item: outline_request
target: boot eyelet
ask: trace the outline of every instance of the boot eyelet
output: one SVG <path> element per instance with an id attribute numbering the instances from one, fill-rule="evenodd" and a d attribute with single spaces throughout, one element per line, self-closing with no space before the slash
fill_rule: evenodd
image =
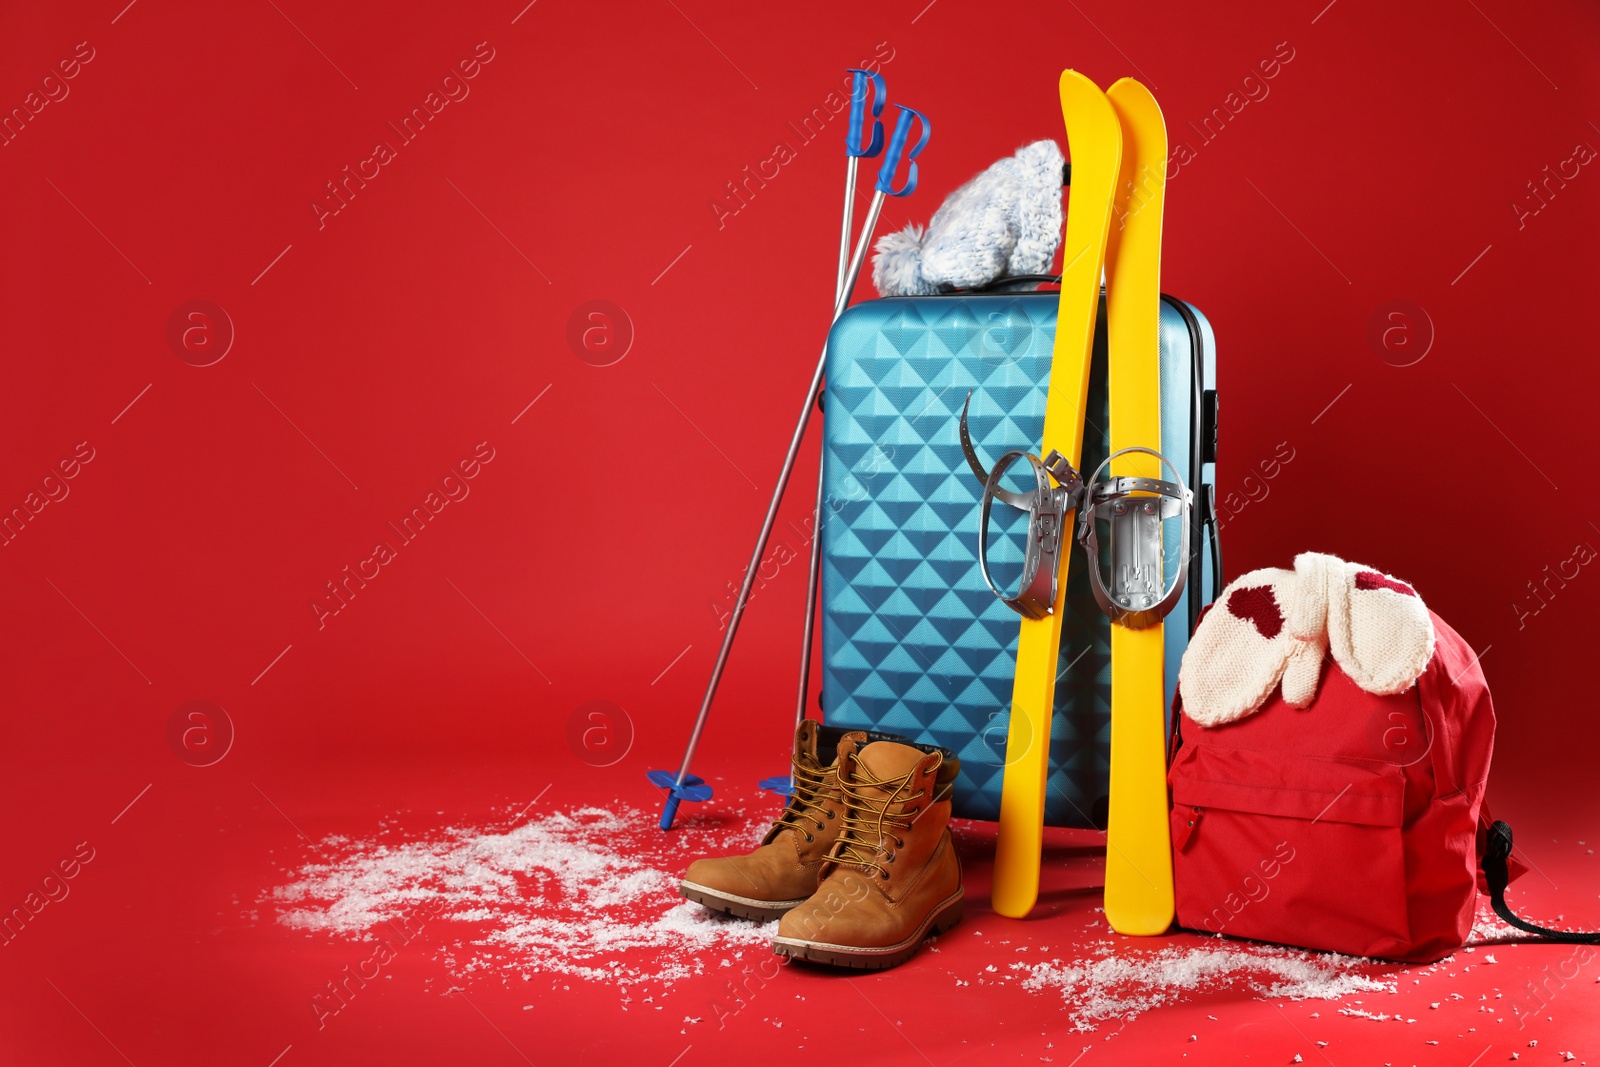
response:
<path id="1" fill-rule="evenodd" d="M 810 843 L 815 841 L 815 837 L 810 833 L 806 831 L 806 842 Z"/>

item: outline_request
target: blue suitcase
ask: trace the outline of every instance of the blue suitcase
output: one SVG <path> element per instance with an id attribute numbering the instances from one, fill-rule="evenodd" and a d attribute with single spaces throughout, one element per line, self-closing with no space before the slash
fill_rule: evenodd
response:
<path id="1" fill-rule="evenodd" d="M 829 334 L 824 419 L 822 543 L 822 709 L 829 725 L 889 731 L 954 750 L 963 762 L 954 797 L 955 816 L 991 820 L 998 817 L 1020 619 L 985 586 L 975 556 L 981 487 L 963 459 L 957 422 L 969 389 L 971 437 L 985 464 L 1012 448 L 1039 452 L 1058 303 L 1056 291 L 880 299 L 853 306 Z M 1205 316 L 1187 303 L 1163 296 L 1161 311 L 1162 450 L 1195 492 L 1186 592 L 1165 625 L 1167 702 L 1169 709 L 1181 657 L 1201 607 L 1222 585 L 1213 519 L 1216 412 L 1214 337 Z M 1110 625 L 1088 589 L 1083 550 L 1073 544 L 1052 728 L 1045 822 L 1049 825 L 1104 828 L 1109 764 Z M 1087 477 L 1107 454 L 1106 350 L 1103 297 L 1091 371 L 1081 469 Z M 997 506 L 991 527 L 991 565 L 1001 586 L 1020 561 L 1025 515 Z M 1168 523 L 1169 575 L 1179 565 L 1176 523 Z"/>

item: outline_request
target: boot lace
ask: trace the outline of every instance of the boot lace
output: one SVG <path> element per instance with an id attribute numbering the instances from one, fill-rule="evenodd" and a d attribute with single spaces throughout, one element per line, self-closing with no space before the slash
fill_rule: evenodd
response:
<path id="1" fill-rule="evenodd" d="M 823 818 L 832 819 L 839 814 L 826 805 L 827 798 L 822 794 L 827 785 L 828 771 L 814 768 L 792 756 L 793 789 L 782 812 L 776 820 L 775 826 L 790 826 L 803 833 L 808 843 L 816 839 L 808 824 L 818 830 L 826 829 Z"/>
<path id="2" fill-rule="evenodd" d="M 834 862 L 850 864 L 886 880 L 891 876 L 886 865 L 895 862 L 895 849 L 904 847 L 905 843 L 898 832 L 909 831 L 921 810 L 921 806 L 906 806 L 926 796 L 924 789 L 905 794 L 917 772 L 913 771 L 901 777 L 882 779 L 875 778 L 857 762 L 851 775 L 840 775 L 840 786 L 845 806 L 840 835 L 829 858 Z M 888 789 L 888 794 L 881 798 L 865 795 L 863 789 Z M 896 805 L 900 805 L 900 811 L 890 811 Z M 879 853 L 885 853 L 880 863 Z"/>

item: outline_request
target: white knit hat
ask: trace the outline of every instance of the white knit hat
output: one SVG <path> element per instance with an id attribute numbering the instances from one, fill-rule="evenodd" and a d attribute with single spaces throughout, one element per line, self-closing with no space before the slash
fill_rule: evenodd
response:
<path id="1" fill-rule="evenodd" d="M 933 215 L 925 231 L 914 224 L 880 239 L 874 263 L 874 284 L 882 296 L 929 296 L 953 288 L 974 288 L 1006 276 L 1048 272 L 1061 239 L 1063 156 L 1054 140 L 1042 140 L 1018 150 L 1014 156 L 1002 159 L 953 192 Z"/>
<path id="2" fill-rule="evenodd" d="M 1214 726 L 1240 719 L 1260 709 L 1281 681 L 1284 700 L 1295 707 L 1308 707 L 1315 699 L 1325 653 L 1331 648 L 1335 663 L 1364 691 L 1382 695 L 1404 692 L 1420 675 L 1433 655 L 1434 633 L 1430 614 L 1413 587 L 1368 567 L 1315 552 L 1298 555 L 1293 571 L 1273 567 L 1247 573 L 1230 584 L 1197 629 L 1183 657 L 1180 680 L 1185 713 L 1201 725 Z"/>

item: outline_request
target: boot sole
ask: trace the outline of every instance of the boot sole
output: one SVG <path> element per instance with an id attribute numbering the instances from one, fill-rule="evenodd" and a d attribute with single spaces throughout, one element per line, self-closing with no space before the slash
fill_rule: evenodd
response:
<path id="1" fill-rule="evenodd" d="M 774 940 L 774 952 L 788 957 L 853 969 L 878 970 L 894 967 L 910 959 L 919 949 L 926 938 L 944 933 L 959 923 L 963 917 L 963 893 L 959 889 L 952 897 L 932 911 L 928 919 L 909 937 L 894 945 L 868 948 L 827 943 L 794 938 L 779 937 Z"/>
<path id="2" fill-rule="evenodd" d="M 681 896 L 715 910 L 738 917 L 763 922 L 781 919 L 787 912 L 804 903 L 807 898 L 788 901 L 769 901 L 735 895 L 685 880 L 680 883 L 679 890 Z"/>

